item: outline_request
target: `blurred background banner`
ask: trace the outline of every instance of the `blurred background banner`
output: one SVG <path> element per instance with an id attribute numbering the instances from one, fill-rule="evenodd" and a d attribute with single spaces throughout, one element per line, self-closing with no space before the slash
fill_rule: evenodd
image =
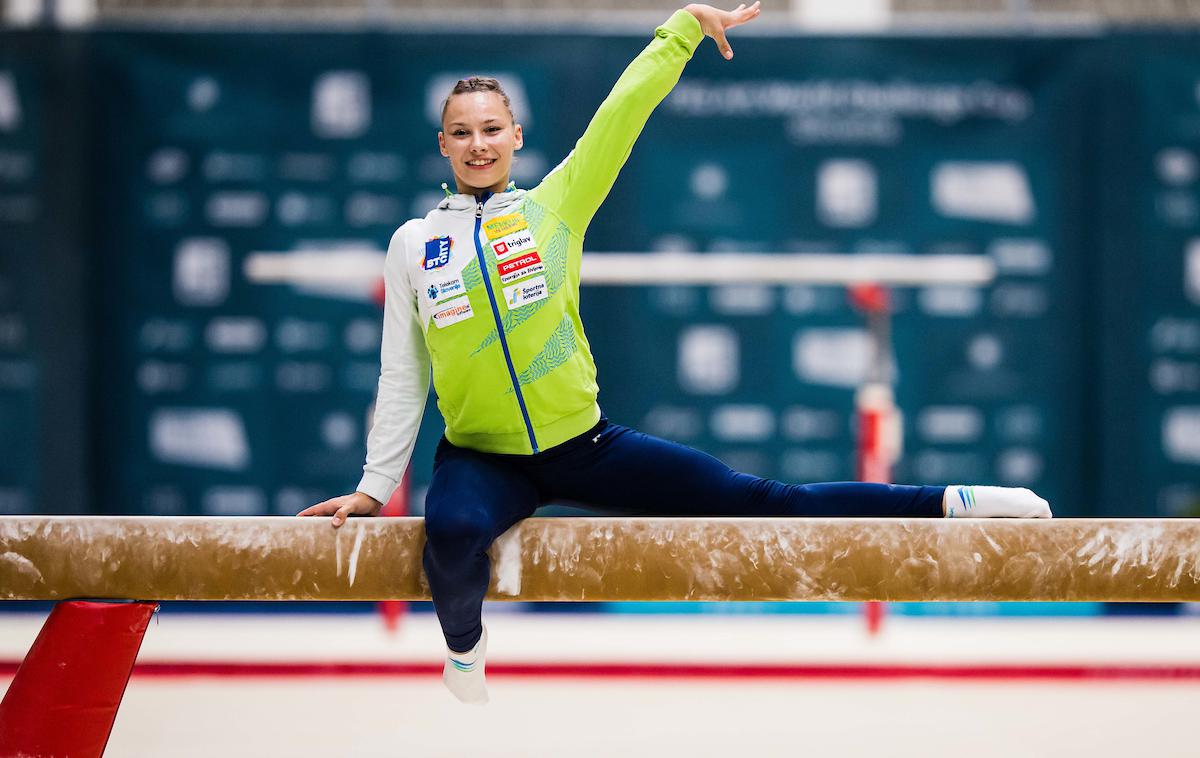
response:
<path id="1" fill-rule="evenodd" d="M 44 126 L 44 102 L 46 86 L 38 66 L 52 54 L 45 44 L 32 44 L 32 39 L 6 40 L 0 52 L 0 188 L 0 310 L 0 405 L 0 429 L 4 429 L 0 459 L 0 513 L 27 513 L 39 508 L 41 456 L 35 443 L 44 414 L 39 384 L 40 362 L 33 333 L 40 322 L 37 304 L 30 291 L 41 280 L 35 267 L 43 249 L 45 186 L 41 176 L 45 161 Z"/>
<path id="2" fill-rule="evenodd" d="M 287 514 L 353 487 L 359 476 L 378 368 L 380 315 L 370 287 L 341 283 L 307 287 L 251 282 L 242 269 L 251 252 L 319 250 L 334 256 L 382 250 L 400 222 L 428 212 L 451 177 L 435 139 L 441 100 L 458 77 L 495 74 L 507 87 L 527 139 L 514 170 L 518 186 L 531 187 L 568 152 L 613 82 L 650 34 L 546 31 L 244 32 L 97 29 L 88 32 L 0 33 L 0 512 Z M 1191 515 L 1200 499 L 1200 252 L 1196 162 L 1200 141 L 1200 60 L 1192 33 L 1110 32 L 1103 34 L 959 36 L 745 36 L 731 65 L 703 47 L 655 114 L 589 232 L 588 250 L 621 251 L 979 254 L 994 260 L 999 277 L 988 287 L 936 286 L 895 291 L 895 380 L 906 440 L 897 482 L 983 482 L 1032 487 L 1066 515 Z M 870 355 L 865 326 L 840 287 L 729 285 L 585 288 L 584 316 L 599 366 L 603 407 L 612 419 L 713 452 L 737 468 L 796 482 L 853 478 L 852 400 Z M 419 513 L 441 422 L 431 402 L 414 462 L 414 510 Z"/>
<path id="3" fill-rule="evenodd" d="M 1126 515 L 1137 504 L 1147 513 L 1168 516 L 1200 515 L 1200 184 L 1200 56 L 1195 35 L 1128 33 L 1106 42 L 1104 58 L 1096 58 L 1096 75 L 1102 84 L 1102 111 L 1096 121 L 1100 145 L 1094 149 L 1091 168 L 1101 222 L 1090 266 L 1100 275 L 1095 285 L 1101 295 L 1092 303 L 1091 314 L 1102 359 L 1097 372 L 1098 435 L 1104 440 L 1098 509 L 1103 515 Z"/>
<path id="4" fill-rule="evenodd" d="M 88 512 L 92 507 L 90 394 L 96 383 L 88 365 L 91 341 L 86 322 L 96 314 L 88 304 L 84 278 L 93 256 L 83 243 L 88 230 L 87 199 L 83 197 L 89 164 L 81 151 L 88 132 L 88 112 L 82 100 L 83 75 L 87 65 L 85 41 L 78 36 L 44 32 L 11 32 L 0 29 L 0 514 Z"/>

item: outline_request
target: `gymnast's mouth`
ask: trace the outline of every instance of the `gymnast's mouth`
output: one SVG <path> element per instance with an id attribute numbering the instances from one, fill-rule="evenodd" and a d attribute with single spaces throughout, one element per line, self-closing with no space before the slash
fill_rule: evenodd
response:
<path id="1" fill-rule="evenodd" d="M 472 169 L 485 169 L 491 167 L 496 162 L 497 158 L 479 158 L 477 159 L 472 159 L 465 162 L 467 166 Z"/>

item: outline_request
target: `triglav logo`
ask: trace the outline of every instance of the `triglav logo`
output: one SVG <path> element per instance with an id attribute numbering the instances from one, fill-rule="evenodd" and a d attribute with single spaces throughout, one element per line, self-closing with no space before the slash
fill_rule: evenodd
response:
<path id="1" fill-rule="evenodd" d="M 492 243 L 492 248 L 498 261 L 511 255 L 522 252 L 531 252 L 535 245 L 532 235 L 528 230 L 523 230 L 511 234 Z"/>

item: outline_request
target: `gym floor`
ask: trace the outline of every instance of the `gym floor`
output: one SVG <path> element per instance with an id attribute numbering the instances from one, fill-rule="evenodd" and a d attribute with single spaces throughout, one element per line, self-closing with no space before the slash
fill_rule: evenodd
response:
<path id="1" fill-rule="evenodd" d="M 1190 756 L 1198 753 L 1191 719 L 1200 693 L 1200 618 L 961 618 L 888 616 L 878 637 L 867 636 L 861 616 L 694 616 L 513 613 L 503 606 L 488 611 L 490 704 L 482 709 L 459 705 L 440 685 L 441 640 L 429 614 L 408 614 L 393 634 L 373 615 L 223 615 L 162 612 L 151 624 L 109 743 L 109 756 L 609 756 L 844 755 L 997 756 Z M 0 615 L 0 659 L 9 677 L 43 621 L 39 614 Z"/>

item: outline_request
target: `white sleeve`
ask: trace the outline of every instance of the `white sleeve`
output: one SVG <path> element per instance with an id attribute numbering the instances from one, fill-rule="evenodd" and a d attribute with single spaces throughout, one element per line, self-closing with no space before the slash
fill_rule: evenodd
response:
<path id="1" fill-rule="evenodd" d="M 402 225 L 392 237 L 387 254 L 384 272 L 385 300 L 381 355 L 381 372 L 372 427 L 368 436 L 364 474 L 356 489 L 385 504 L 405 472 L 411 456 L 425 407 L 430 383 L 430 361 L 413 289 L 410 285 L 406 260 L 405 229 Z"/>

